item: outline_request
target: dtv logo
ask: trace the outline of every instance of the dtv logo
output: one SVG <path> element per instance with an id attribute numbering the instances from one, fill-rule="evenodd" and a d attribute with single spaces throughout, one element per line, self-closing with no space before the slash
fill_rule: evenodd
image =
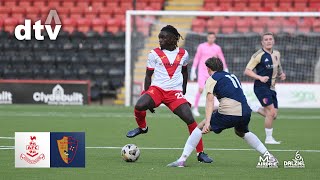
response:
<path id="1" fill-rule="evenodd" d="M 35 38 L 38 40 L 44 40 L 44 36 L 41 33 L 41 31 L 45 28 L 50 39 L 51 40 L 56 40 L 56 39 L 61 28 L 61 22 L 59 18 L 58 14 L 56 10 L 50 10 L 44 25 L 41 24 L 41 20 L 36 21 L 34 25 L 32 26 L 34 30 Z M 24 25 L 20 25 L 16 26 L 15 31 L 15 37 L 19 40 L 31 40 L 31 21 L 30 19 L 26 19 Z M 53 18 L 54 20 L 56 25 L 53 31 L 51 25 L 51 22 Z M 24 30 L 24 34 L 22 34 L 22 30 Z"/>

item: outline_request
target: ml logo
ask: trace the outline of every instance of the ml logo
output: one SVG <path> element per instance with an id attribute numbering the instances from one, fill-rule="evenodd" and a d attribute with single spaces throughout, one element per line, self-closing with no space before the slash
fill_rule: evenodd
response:
<path id="1" fill-rule="evenodd" d="M 44 25 L 41 24 L 41 20 L 36 21 L 34 25 L 32 27 L 34 31 L 34 35 L 37 40 L 44 40 L 44 36 L 41 33 L 42 30 L 45 29 L 51 41 L 52 40 L 56 40 L 57 37 L 62 26 L 61 23 L 60 19 L 56 10 L 50 10 L 50 11 L 47 17 Z M 19 40 L 31 40 L 31 21 L 30 19 L 26 19 L 24 25 L 20 25 L 16 26 L 15 31 L 15 37 Z M 52 19 L 54 19 L 55 23 L 55 28 L 53 29 L 52 30 L 51 23 Z M 22 29 L 25 32 L 23 33 L 22 34 Z"/>

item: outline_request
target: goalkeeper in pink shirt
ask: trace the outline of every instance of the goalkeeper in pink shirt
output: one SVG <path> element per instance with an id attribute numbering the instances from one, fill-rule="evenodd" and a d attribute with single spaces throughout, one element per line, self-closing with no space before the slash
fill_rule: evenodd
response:
<path id="1" fill-rule="evenodd" d="M 200 116 L 200 114 L 198 110 L 198 106 L 201 94 L 202 94 L 204 87 L 206 81 L 209 77 L 205 63 L 206 60 L 212 57 L 216 57 L 220 59 L 223 63 L 224 71 L 228 72 L 227 64 L 226 63 L 221 47 L 215 43 L 216 37 L 215 33 L 211 32 L 208 32 L 207 38 L 207 42 L 202 43 L 198 46 L 193 63 L 190 76 L 190 80 L 193 81 L 197 78 L 199 88 L 195 98 L 195 103 L 194 101 L 192 112 L 194 116 Z M 198 67 L 198 77 L 196 74 L 196 70 Z"/>

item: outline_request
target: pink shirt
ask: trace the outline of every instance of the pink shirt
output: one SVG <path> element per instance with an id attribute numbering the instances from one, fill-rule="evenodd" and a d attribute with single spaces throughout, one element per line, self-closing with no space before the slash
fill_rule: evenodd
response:
<path id="1" fill-rule="evenodd" d="M 209 58 L 214 57 L 212 56 L 217 57 L 222 61 L 224 68 L 225 69 L 227 69 L 227 64 L 226 64 L 224 56 L 220 46 L 219 46 L 216 44 L 215 43 L 211 45 L 209 43 L 205 42 L 206 43 L 202 43 L 198 46 L 197 50 L 193 63 L 192 67 L 195 68 L 199 67 L 198 68 L 198 76 L 206 74 L 206 75 L 208 74 L 206 64 L 205 66 L 205 61 Z"/>

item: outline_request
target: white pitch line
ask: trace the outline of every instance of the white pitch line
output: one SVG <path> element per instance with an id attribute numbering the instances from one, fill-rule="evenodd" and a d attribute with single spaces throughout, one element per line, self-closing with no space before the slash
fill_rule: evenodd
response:
<path id="1" fill-rule="evenodd" d="M 216 151 L 256 151 L 253 149 L 246 149 L 228 148 L 205 148 L 205 150 Z M 295 150 L 291 149 L 287 150 L 277 149 L 270 149 L 271 152 L 294 152 L 298 151 L 303 152 L 307 152 L 320 153 L 320 150 Z M 139 147 L 139 149 L 144 150 L 183 150 L 183 148 L 162 148 L 144 147 Z M 122 147 L 86 147 L 86 149 L 122 149 Z M 14 146 L 0 146 L 0 150 L 7 149 L 14 149 Z"/>
<path id="2" fill-rule="evenodd" d="M 77 113 L 57 112 L 46 112 L 42 113 L 38 112 L 39 113 L 31 112 L 24 112 L 20 113 L 12 112 L 4 112 L 0 111 L 0 116 L 3 117 L 68 117 L 89 118 L 134 118 L 134 117 L 133 113 L 117 112 L 101 112 L 89 113 L 91 112 L 83 113 Z M 305 116 L 297 115 L 298 116 L 290 115 L 280 115 L 276 118 L 281 119 L 298 120 L 305 119 L 316 120 L 320 120 L 320 115 Z M 155 114 L 157 115 L 148 114 L 149 117 L 177 117 L 176 115 L 172 114 L 164 114 L 162 112 Z"/>
<path id="3" fill-rule="evenodd" d="M 0 139 L 15 139 L 15 137 L 0 137 Z"/>

